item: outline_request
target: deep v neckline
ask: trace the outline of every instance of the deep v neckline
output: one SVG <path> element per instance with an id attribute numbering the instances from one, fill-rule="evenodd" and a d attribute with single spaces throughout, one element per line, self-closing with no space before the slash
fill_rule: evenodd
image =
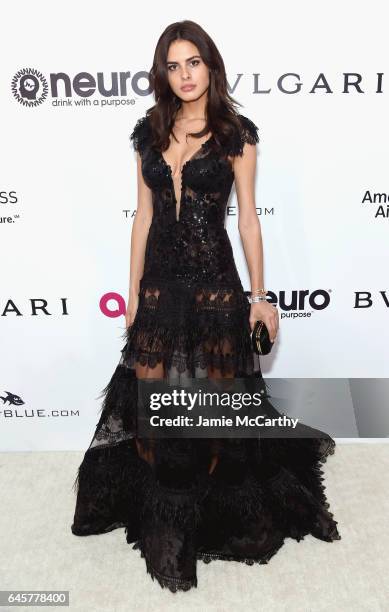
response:
<path id="1" fill-rule="evenodd" d="M 181 169 L 179 176 L 179 180 L 181 187 L 179 197 L 177 197 L 174 184 L 173 173 L 171 165 L 168 163 L 163 154 L 160 150 L 160 158 L 162 162 L 168 171 L 169 177 L 171 182 L 172 192 L 174 197 L 175 213 L 175 218 L 176 222 L 180 222 L 180 217 L 183 194 L 184 191 L 183 178 L 185 168 L 197 157 L 213 138 L 213 134 L 190 156 L 191 157 L 182 164 Z M 177 212 L 177 202 L 180 205 Z"/>

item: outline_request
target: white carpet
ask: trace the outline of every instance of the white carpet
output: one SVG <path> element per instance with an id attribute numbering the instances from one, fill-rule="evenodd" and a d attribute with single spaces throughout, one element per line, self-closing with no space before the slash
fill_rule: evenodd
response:
<path id="1" fill-rule="evenodd" d="M 138 610 L 143 612 L 156 610 L 225 612 L 230 611 L 300 612 L 343 611 L 349 610 L 372 612 L 389 611 L 388 569 L 389 565 L 389 497 L 388 492 L 389 444 L 342 444 L 338 441 L 336 450 L 324 466 L 326 493 L 342 539 L 328 544 L 309 535 L 299 542 L 289 539 L 267 565 L 247 565 L 234 562 L 214 561 L 208 564 L 198 561 L 198 587 L 188 592 L 173 593 L 160 587 L 146 572 L 144 558 L 125 541 L 124 528 L 96 536 L 76 537 L 70 531 L 76 497 L 71 487 L 84 453 L 66 452 L 0 453 L 1 515 L 1 536 L 0 589 L 40 590 L 61 589 L 70 591 L 70 610 L 85 612 L 120 612 Z M 9 611 L 22 610 L 43 610 L 35 607 L 9 607 Z M 58 610 L 58 607 L 45 607 L 46 610 Z"/>

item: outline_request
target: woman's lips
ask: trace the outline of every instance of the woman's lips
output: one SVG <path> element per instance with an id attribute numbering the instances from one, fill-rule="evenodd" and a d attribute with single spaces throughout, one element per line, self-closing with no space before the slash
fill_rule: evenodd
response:
<path id="1" fill-rule="evenodd" d="M 180 88 L 182 89 L 180 90 L 185 91 L 190 91 L 195 88 L 195 85 L 187 85 Z"/>

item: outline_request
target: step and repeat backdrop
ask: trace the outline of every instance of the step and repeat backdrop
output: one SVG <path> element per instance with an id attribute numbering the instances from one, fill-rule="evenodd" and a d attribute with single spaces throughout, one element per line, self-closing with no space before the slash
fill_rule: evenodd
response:
<path id="1" fill-rule="evenodd" d="M 220 6 L 202 2 L 186 8 L 174 0 L 167 5 L 114 2 L 104 8 L 90 2 L 54 6 L 51 2 L 19 3 L 1 7 L 0 129 L 1 145 L 0 190 L 1 281 L 0 286 L 0 450 L 82 449 L 88 444 L 98 418 L 99 396 L 119 361 L 128 295 L 131 227 L 137 210 L 136 159 L 129 137 L 136 122 L 154 102 L 148 76 L 157 40 L 167 24 L 187 18 L 197 22 L 212 36 L 225 62 L 230 94 L 242 105 L 238 111 L 252 119 L 259 128 L 255 197 L 263 234 L 265 287 L 275 295 L 280 315 L 280 330 L 274 350 L 260 361 L 264 377 L 359 380 L 374 379 L 364 397 L 362 384 L 359 395 L 368 405 L 379 388 L 381 407 L 387 403 L 383 381 L 389 376 L 388 285 L 389 214 L 389 129 L 388 118 L 389 84 L 384 3 L 372 2 L 362 8 L 351 2 L 326 4 L 325 11 L 308 2 L 239 4 L 240 9 L 221 18 Z M 250 290 L 248 271 L 238 229 L 238 203 L 233 189 L 225 221 L 243 286 Z M 342 398 L 349 409 L 349 389 Z"/>

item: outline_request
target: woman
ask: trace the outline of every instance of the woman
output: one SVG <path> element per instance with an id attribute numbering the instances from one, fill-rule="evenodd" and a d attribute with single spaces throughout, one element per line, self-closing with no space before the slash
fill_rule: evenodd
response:
<path id="1" fill-rule="evenodd" d="M 255 207 L 254 182 L 258 128 L 250 119 L 236 112 L 228 91 L 223 61 L 213 42 L 200 26 L 188 20 L 168 26 L 158 41 L 150 76 L 157 103 L 137 122 L 130 137 L 137 152 L 138 205 L 132 231 L 130 292 L 126 316 L 125 344 L 119 364 L 103 392 L 105 396 L 99 422 L 76 478 L 77 500 L 72 532 L 76 535 L 99 534 L 124 526 L 127 541 L 144 556 L 148 573 L 173 592 L 197 586 L 196 560 L 224 559 L 252 563 L 267 563 L 288 536 L 300 541 L 307 533 L 328 542 L 341 539 L 324 493 L 320 466 L 335 448 L 335 441 L 323 432 L 300 425 L 301 434 L 309 429 L 312 437 L 247 439 L 150 439 L 137 437 L 137 386 L 140 379 L 255 377 L 269 415 L 280 415 L 269 402 L 265 384 L 249 338 L 256 320 L 263 320 L 274 343 L 279 325 L 278 310 L 265 299 L 249 302 L 240 281 L 224 221 L 227 203 L 234 180 L 239 207 L 239 228 L 250 273 L 251 296 L 266 295 L 263 285 L 261 230 Z"/>

